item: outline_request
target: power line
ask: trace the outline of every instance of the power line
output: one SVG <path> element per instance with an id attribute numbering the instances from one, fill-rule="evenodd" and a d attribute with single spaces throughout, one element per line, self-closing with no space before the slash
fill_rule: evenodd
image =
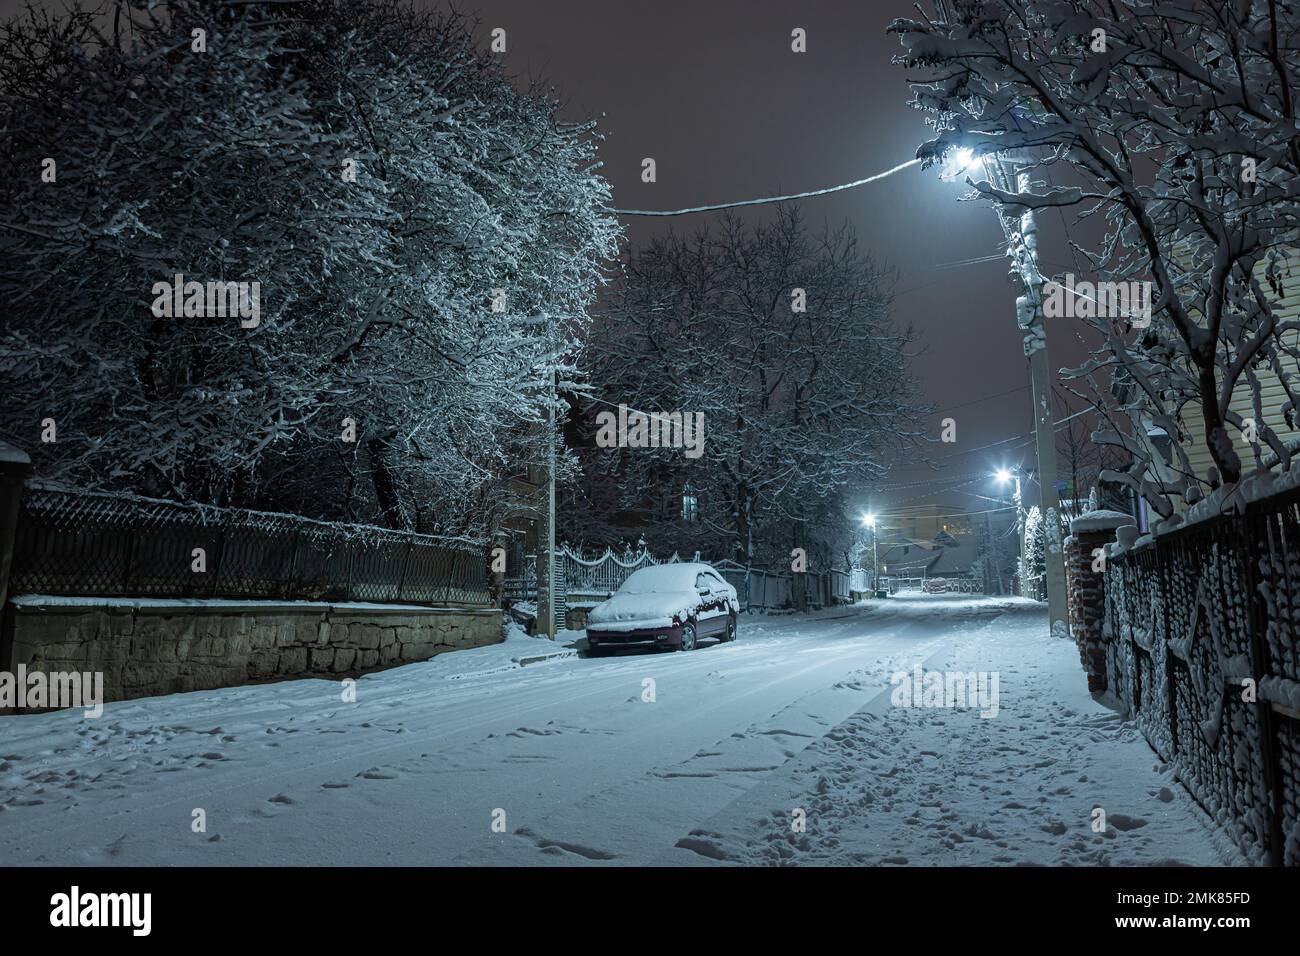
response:
<path id="1" fill-rule="evenodd" d="M 976 265 L 991 262 L 1005 260 L 1007 257 L 1005 253 L 1000 252 L 998 253 L 984 256 L 952 261 L 945 263 L 941 263 L 930 266 L 931 270 L 940 270 L 956 268 L 971 265 Z"/>
<path id="2" fill-rule="evenodd" d="M 942 514 L 938 515 L 901 513 L 876 515 L 875 518 L 894 518 L 899 519 L 924 518 L 941 518 L 964 517 L 995 513 L 1017 509 L 1015 505 L 1009 505 L 1004 507 L 979 511 L 957 512 L 950 514 Z"/>
<path id="3" fill-rule="evenodd" d="M 611 209 L 610 211 L 619 215 L 661 217 L 675 216 L 715 211 L 731 208 L 780 202 L 814 197 L 858 187 L 887 177 L 922 162 L 919 158 L 910 160 L 878 174 L 851 182 L 816 190 L 780 196 L 753 199 L 672 210 L 645 210 Z"/>
<path id="4" fill-rule="evenodd" d="M 1029 388 L 1030 384 L 1026 384 L 1004 391 L 940 409 L 932 414 L 943 414 L 947 412 L 1019 392 Z"/>
<path id="5" fill-rule="evenodd" d="M 944 495 L 953 494 L 970 494 L 970 492 L 962 492 L 957 490 L 964 487 L 988 480 L 989 476 L 985 474 L 980 474 L 957 483 L 945 487 L 941 490 Z M 931 501 L 936 492 L 932 490 L 893 502 L 892 506 L 896 507 L 906 505 L 910 502 L 925 500 Z"/>
<path id="6" fill-rule="evenodd" d="M 903 482 L 884 485 L 874 485 L 872 491 L 897 490 L 939 484 L 954 484 L 962 482 L 968 479 L 974 480 L 986 476 L 981 473 L 966 473 L 961 475 L 945 478 L 931 478 L 908 482 Z"/>
<path id="7" fill-rule="evenodd" d="M 974 448 L 961 451 L 955 451 L 934 460 L 940 461 L 986 450 L 1015 441 L 1020 440 L 1020 444 L 1006 450 L 1014 451 L 1027 446 L 1035 441 L 1035 433 L 1031 431 L 1021 435 L 1013 436 Z M 1096 411 L 1096 408 L 1089 407 L 1054 423 L 1053 433 L 1058 433 L 1062 430 L 1061 426 L 1076 418 Z"/>

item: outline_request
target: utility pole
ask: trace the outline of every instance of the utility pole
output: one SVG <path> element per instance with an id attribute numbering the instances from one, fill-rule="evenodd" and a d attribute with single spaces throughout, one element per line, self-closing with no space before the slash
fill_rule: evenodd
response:
<path id="1" fill-rule="evenodd" d="M 1003 593 L 1000 565 L 998 557 L 998 551 L 992 528 L 991 511 L 986 509 L 985 513 L 986 519 L 987 549 L 986 569 L 991 572 L 992 577 L 996 582 L 998 597 Z M 988 582 L 986 577 L 986 587 Z"/>
<path id="2" fill-rule="evenodd" d="M 1043 277 L 1039 268 L 1036 225 L 1033 209 L 1027 209 L 1017 218 L 997 211 L 1008 242 L 1008 253 L 1023 285 L 1023 293 L 1017 300 L 1017 321 L 1024 334 L 1024 349 L 1030 368 L 1041 508 L 1045 524 L 1045 562 L 1050 632 L 1055 636 L 1069 637 L 1063 543 L 1060 526 L 1060 506 L 1055 482 L 1057 473 L 1054 422 L 1051 407 L 1051 375 L 1048 363 L 1047 336 L 1042 305 Z M 1000 155 L 985 162 L 989 173 L 1002 181 L 998 187 L 1009 192 L 1029 192 L 1029 172 L 1014 167 L 1015 160 Z"/>
<path id="3" fill-rule="evenodd" d="M 552 370 L 550 377 L 548 420 L 547 512 L 546 554 L 545 613 L 544 620 L 540 621 L 548 638 L 553 641 L 556 635 L 555 605 L 555 542 L 556 508 L 555 478 L 556 458 L 555 405 L 557 398 L 556 370 Z"/>
<path id="4" fill-rule="evenodd" d="M 877 592 L 877 597 L 880 590 L 879 579 L 879 570 L 876 525 L 874 521 L 871 526 L 872 530 L 872 545 L 873 553 L 872 576 L 872 584 L 873 590 Z"/>
<path id="5" fill-rule="evenodd" d="M 869 514 L 863 516 L 863 522 L 871 531 L 872 549 L 873 557 L 871 577 L 871 590 L 878 593 L 880 589 L 879 580 L 879 571 L 877 541 L 877 535 L 878 517 Z"/>
<path id="6" fill-rule="evenodd" d="M 1019 546 L 1019 559 L 1017 579 L 1018 595 L 1022 597 L 1026 596 L 1025 580 L 1026 564 L 1026 545 L 1024 512 L 1022 498 L 1020 473 L 1018 467 L 1014 475 L 1015 485 L 1014 498 Z"/>

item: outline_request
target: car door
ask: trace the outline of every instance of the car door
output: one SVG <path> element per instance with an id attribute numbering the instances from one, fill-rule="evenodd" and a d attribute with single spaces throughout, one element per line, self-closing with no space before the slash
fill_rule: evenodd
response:
<path id="1" fill-rule="evenodd" d="M 726 595 L 715 578 L 707 573 L 699 573 L 696 579 L 696 587 L 700 602 L 697 613 L 698 628 L 701 633 L 712 634 L 724 631 L 727 625 L 727 608 Z"/>
<path id="2" fill-rule="evenodd" d="M 730 607 L 727 604 L 727 600 L 731 593 L 732 589 L 731 585 L 723 578 L 715 572 L 706 572 L 706 575 L 713 580 L 715 592 L 723 602 L 724 610 L 730 611 Z"/>

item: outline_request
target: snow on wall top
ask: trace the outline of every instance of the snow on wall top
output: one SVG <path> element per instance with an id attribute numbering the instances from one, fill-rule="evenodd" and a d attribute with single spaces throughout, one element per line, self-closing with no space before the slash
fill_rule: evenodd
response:
<path id="1" fill-rule="evenodd" d="M 29 456 L 20 449 L 0 439 L 0 462 L 28 465 L 31 461 Z"/>
<path id="2" fill-rule="evenodd" d="M 1070 524 L 1070 533 L 1075 534 L 1091 531 L 1111 530 L 1126 525 L 1132 525 L 1137 524 L 1133 516 L 1113 510 L 1099 509 L 1082 514 L 1072 520 Z"/>

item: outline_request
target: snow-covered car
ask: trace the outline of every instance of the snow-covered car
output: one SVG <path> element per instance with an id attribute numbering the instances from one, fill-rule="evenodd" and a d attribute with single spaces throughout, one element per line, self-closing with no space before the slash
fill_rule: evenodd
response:
<path id="1" fill-rule="evenodd" d="M 948 580 L 941 578 L 929 578 L 924 581 L 922 586 L 924 593 L 931 594 L 939 594 L 948 593 L 950 589 Z"/>
<path id="2" fill-rule="evenodd" d="M 736 639 L 739 606 L 736 590 L 710 565 L 702 563 L 673 563 L 646 567 L 635 571 L 611 597 L 591 610 L 587 620 L 587 647 L 591 654 L 606 648 L 635 646 L 672 648 L 687 651 L 694 649 L 701 637 L 715 637 L 723 643 Z"/>

